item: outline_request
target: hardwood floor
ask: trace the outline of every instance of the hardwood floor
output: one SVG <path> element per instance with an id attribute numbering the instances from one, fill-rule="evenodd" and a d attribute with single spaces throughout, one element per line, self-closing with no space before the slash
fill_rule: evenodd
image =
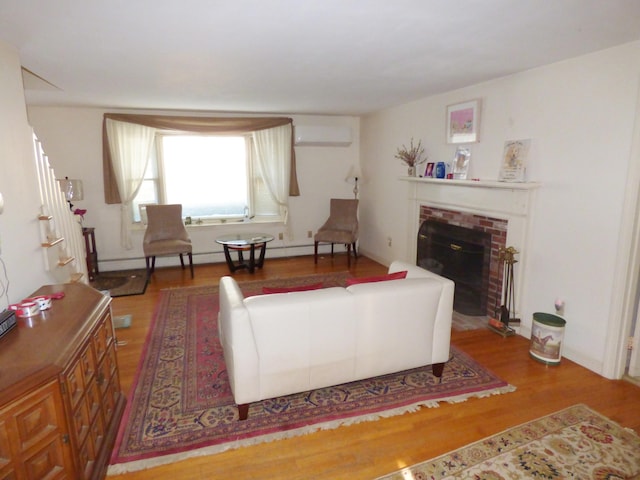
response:
<path id="1" fill-rule="evenodd" d="M 196 458 L 143 471 L 108 477 L 112 479 L 162 479 L 183 480 L 231 478 L 235 480 L 250 479 L 372 479 L 395 470 L 436 456 L 503 430 L 578 403 L 583 403 L 625 427 L 640 432 L 640 387 L 624 381 L 608 380 L 566 359 L 557 366 L 546 366 L 528 357 L 529 340 L 519 336 L 503 338 L 485 329 L 452 332 L 452 343 L 516 387 L 517 392 L 453 404 L 443 404 L 437 408 L 423 408 L 417 412 L 234 450 L 210 456 Z M 113 299 L 113 315 L 132 314 L 132 328 L 117 330 L 118 341 L 122 343 L 118 351 L 121 382 L 125 393 L 129 392 L 159 292 L 163 288 L 218 283 L 220 277 L 229 274 L 225 264 L 195 266 L 195 279 L 190 278 L 189 269 L 156 269 L 144 296 L 120 297 Z M 312 256 L 265 260 L 264 268 L 252 275 L 242 270 L 233 275 L 238 281 L 302 275 L 347 269 L 345 255 L 338 254 L 332 259 L 327 255 L 314 265 Z M 361 256 L 349 269 L 355 277 L 386 273 L 386 267 Z"/>

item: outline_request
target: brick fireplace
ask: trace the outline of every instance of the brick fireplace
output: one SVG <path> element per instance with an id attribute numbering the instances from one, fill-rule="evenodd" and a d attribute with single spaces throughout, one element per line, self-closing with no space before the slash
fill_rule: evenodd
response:
<path id="1" fill-rule="evenodd" d="M 486 316 L 495 316 L 497 307 L 501 306 L 503 274 L 503 266 L 499 258 L 499 249 L 506 247 L 508 221 L 483 215 L 434 207 L 421 204 L 419 214 L 419 222 L 421 226 L 426 220 L 433 220 L 452 225 L 459 226 L 486 233 L 490 235 L 490 247 L 489 266 L 486 280 L 487 284 Z"/>
<path id="2" fill-rule="evenodd" d="M 520 252 L 517 256 L 514 287 L 516 300 L 515 311 L 517 317 L 520 313 L 520 303 L 523 297 L 522 281 L 526 274 L 528 241 L 532 219 L 532 209 L 535 199 L 535 193 L 539 184 L 535 183 L 511 183 L 492 181 L 447 180 L 412 177 L 402 177 L 408 184 L 408 197 L 409 219 L 407 236 L 409 257 L 415 261 L 417 250 L 417 240 L 420 227 L 425 220 L 432 219 L 491 233 L 491 252 L 489 274 L 489 284 L 486 306 L 488 315 L 495 315 L 495 308 L 502 303 L 503 273 L 503 266 L 500 261 L 498 251 L 500 247 L 513 247 Z"/>

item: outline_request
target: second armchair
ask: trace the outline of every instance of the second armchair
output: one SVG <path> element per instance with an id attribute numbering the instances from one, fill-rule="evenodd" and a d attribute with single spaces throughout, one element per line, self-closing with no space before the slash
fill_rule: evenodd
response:
<path id="1" fill-rule="evenodd" d="M 317 263 L 318 257 L 318 247 L 320 242 L 331 243 L 331 254 L 333 257 L 334 249 L 334 244 L 344 244 L 347 248 L 348 265 L 350 266 L 351 256 L 351 249 L 357 259 L 356 243 L 358 239 L 358 199 L 330 199 L 330 215 L 326 222 L 320 227 L 314 238 L 314 263 Z"/>

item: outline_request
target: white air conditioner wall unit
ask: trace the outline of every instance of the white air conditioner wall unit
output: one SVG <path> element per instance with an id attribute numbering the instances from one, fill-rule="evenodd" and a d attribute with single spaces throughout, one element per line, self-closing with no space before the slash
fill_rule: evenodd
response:
<path id="1" fill-rule="evenodd" d="M 294 141 L 296 146 L 349 146 L 352 142 L 351 128 L 343 126 L 294 126 Z"/>

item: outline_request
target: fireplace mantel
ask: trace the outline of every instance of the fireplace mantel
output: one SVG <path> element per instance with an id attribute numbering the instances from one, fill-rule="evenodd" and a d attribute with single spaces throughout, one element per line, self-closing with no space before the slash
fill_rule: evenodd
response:
<path id="1" fill-rule="evenodd" d="M 475 212 L 507 219 L 512 216 L 525 217 L 529 216 L 534 193 L 541 184 L 536 182 L 505 182 L 481 180 L 461 180 L 439 179 L 416 177 L 400 177 L 400 181 L 406 181 L 411 186 L 409 200 L 414 202 L 427 201 L 430 205 L 448 208 L 458 207 L 459 211 Z"/>
<path id="2" fill-rule="evenodd" d="M 526 190 L 538 188 L 541 184 L 537 182 L 505 182 L 485 180 L 464 180 L 442 179 L 419 177 L 409 177 L 407 176 L 398 178 L 405 181 L 423 183 L 446 186 L 460 186 L 481 188 Z"/>

